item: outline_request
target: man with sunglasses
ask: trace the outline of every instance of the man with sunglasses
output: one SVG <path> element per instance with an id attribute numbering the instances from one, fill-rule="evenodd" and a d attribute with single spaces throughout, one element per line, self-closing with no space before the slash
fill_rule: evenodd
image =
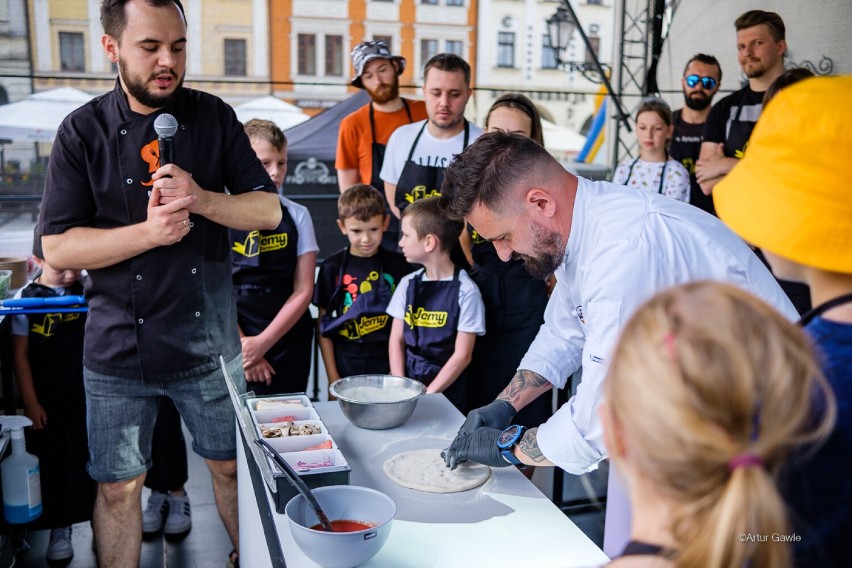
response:
<path id="1" fill-rule="evenodd" d="M 720 64 L 714 56 L 698 53 L 687 62 L 682 80 L 682 84 L 685 106 L 672 112 L 674 129 L 670 150 L 671 157 L 682 163 L 690 174 L 690 188 L 689 203 L 707 212 L 715 215 L 712 198 L 702 192 L 695 175 L 695 169 L 701 148 L 704 126 L 711 108 L 712 99 L 718 91 L 722 75 Z"/>
<path id="2" fill-rule="evenodd" d="M 731 170 L 744 155 L 749 138 L 761 112 L 764 93 L 774 80 L 784 72 L 784 55 L 787 49 L 784 22 L 777 13 L 751 9 L 735 20 L 738 61 L 749 83 L 740 90 L 720 100 L 709 113 L 705 126 L 700 155 L 695 169 L 696 177 L 703 192 L 707 195 L 711 194 L 714 186 Z"/>

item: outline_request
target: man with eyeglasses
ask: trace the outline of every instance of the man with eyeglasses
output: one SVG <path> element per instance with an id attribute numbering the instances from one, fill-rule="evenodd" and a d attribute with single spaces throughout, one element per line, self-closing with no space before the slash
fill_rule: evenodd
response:
<path id="1" fill-rule="evenodd" d="M 740 90 L 720 100 L 709 113 L 705 126 L 700 155 L 695 169 L 696 177 L 703 192 L 707 195 L 711 194 L 714 186 L 731 170 L 744 155 L 749 138 L 761 112 L 764 93 L 774 80 L 784 72 L 784 55 L 787 49 L 784 22 L 777 13 L 751 9 L 736 19 L 738 61 L 749 83 Z"/>
<path id="2" fill-rule="evenodd" d="M 711 109 L 712 99 L 718 91 L 721 82 L 722 72 L 719 62 L 714 56 L 698 53 L 687 62 L 682 80 L 682 84 L 685 106 L 672 112 L 674 129 L 670 150 L 671 157 L 682 163 L 690 174 L 690 188 L 689 203 L 715 216 L 712 198 L 702 192 L 695 175 L 696 163 L 699 157 L 703 136 L 704 126 Z"/>

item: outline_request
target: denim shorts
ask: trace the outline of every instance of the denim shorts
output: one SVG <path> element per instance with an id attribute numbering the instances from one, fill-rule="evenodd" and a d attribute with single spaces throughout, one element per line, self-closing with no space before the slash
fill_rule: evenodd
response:
<path id="1" fill-rule="evenodd" d="M 87 468 L 91 477 L 98 482 L 108 483 L 131 479 L 147 471 L 151 466 L 151 444 L 161 395 L 172 399 L 193 438 L 192 448 L 201 457 L 212 460 L 230 460 L 236 458 L 236 435 L 234 410 L 221 369 L 192 377 L 146 383 L 139 379 L 131 379 L 102 375 L 84 367 L 84 381 L 86 394 L 88 435 L 90 456 Z M 246 387 L 241 354 L 226 364 L 239 393 L 245 392 Z"/>

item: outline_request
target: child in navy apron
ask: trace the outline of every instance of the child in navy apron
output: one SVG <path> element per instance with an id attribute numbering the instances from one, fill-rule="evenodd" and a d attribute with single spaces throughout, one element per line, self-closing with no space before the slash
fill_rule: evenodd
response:
<path id="1" fill-rule="evenodd" d="M 46 556 L 49 562 L 70 560 L 74 553 L 71 542 L 72 524 L 92 520 L 97 485 L 86 472 L 86 463 L 89 456 L 82 358 L 86 313 L 55 312 L 10 316 L 13 339 L 14 369 L 26 416 L 33 421 L 33 428 L 26 428 L 27 450 L 40 459 L 43 515 L 27 527 L 33 530 L 51 528 L 51 537 Z M 79 296 L 84 293 L 79 271 L 54 269 L 44 262 L 39 240 L 37 236 L 33 252 L 42 268 L 41 274 L 19 292 L 17 298 L 47 298 L 70 295 Z"/>
<path id="2" fill-rule="evenodd" d="M 416 201 L 407 207 L 402 215 L 400 246 L 407 260 L 412 263 L 422 264 L 424 268 L 405 277 L 400 283 L 388 307 L 388 312 L 394 319 L 391 332 L 389 354 L 392 374 L 407 376 L 427 384 L 427 393 L 442 392 L 462 413 L 466 413 L 466 369 L 471 360 L 476 336 L 485 334 L 483 303 L 478 289 L 466 272 L 455 265 L 450 258 L 450 250 L 457 242 L 463 228 L 463 222 L 449 219 L 439 208 L 438 197 Z"/>
<path id="3" fill-rule="evenodd" d="M 313 301 L 319 310 L 319 343 L 330 384 L 343 377 L 361 374 L 387 374 L 390 370 L 388 359 L 388 342 L 392 321 L 385 311 L 400 279 L 412 269 L 402 255 L 382 248 L 383 235 L 389 219 L 383 195 L 371 185 L 357 184 L 344 192 L 338 200 L 338 225 L 351 244 L 325 260 L 320 267 Z"/>
<path id="4" fill-rule="evenodd" d="M 310 368 L 313 334 L 313 324 L 308 309 L 313 293 L 315 264 L 318 248 L 310 215 L 305 207 L 280 195 L 283 216 L 281 222 L 275 230 L 229 231 L 232 250 L 232 273 L 242 345 L 243 360 L 248 388 L 258 394 L 305 392 Z M 279 189 L 286 173 L 286 137 L 272 121 L 254 119 L 245 124 L 254 151 Z"/>

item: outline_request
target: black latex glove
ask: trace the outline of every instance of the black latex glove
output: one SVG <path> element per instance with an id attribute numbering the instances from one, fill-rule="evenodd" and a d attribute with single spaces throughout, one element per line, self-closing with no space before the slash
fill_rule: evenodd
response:
<path id="1" fill-rule="evenodd" d="M 493 467 L 505 467 L 510 465 L 503 457 L 498 447 L 497 442 L 502 430 L 494 428 L 482 427 L 470 433 L 459 433 L 445 453 L 445 464 L 453 471 L 459 464 L 469 460 Z"/>
<path id="2" fill-rule="evenodd" d="M 459 430 L 458 434 L 467 433 L 471 433 L 476 430 L 483 427 L 500 429 L 502 431 L 510 425 L 512 419 L 518 411 L 507 401 L 498 399 L 485 406 L 472 410 Z"/>

